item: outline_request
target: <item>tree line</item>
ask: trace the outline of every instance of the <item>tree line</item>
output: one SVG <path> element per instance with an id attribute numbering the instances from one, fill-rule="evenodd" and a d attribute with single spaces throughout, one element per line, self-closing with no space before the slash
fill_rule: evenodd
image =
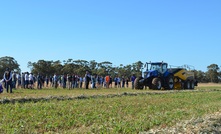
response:
<path id="1" fill-rule="evenodd" d="M 111 75 L 112 77 L 121 76 L 127 77 L 129 78 L 133 73 L 137 76 L 141 76 L 143 71 L 146 69 L 144 67 L 145 63 L 138 61 L 134 63 L 127 65 L 120 64 L 119 66 L 113 66 L 113 63 L 112 63 L 108 61 L 101 62 L 97 62 L 94 60 L 89 61 L 83 60 L 79 60 L 68 59 L 68 60 L 59 61 L 61 60 L 54 61 L 40 60 L 36 61 L 38 62 L 33 62 L 29 61 L 26 66 L 31 69 L 30 73 L 36 74 L 40 73 L 43 75 L 53 76 L 55 73 L 60 75 L 67 74 L 76 74 L 80 76 L 84 76 L 86 71 L 88 71 L 92 74 L 94 74 L 102 76 Z M 200 70 L 193 70 L 196 78 L 199 82 L 205 83 L 210 82 L 217 83 L 221 82 L 221 72 L 219 66 L 216 64 L 212 64 L 208 66 L 207 65 L 207 70 L 208 71 L 204 72 Z M 12 70 L 20 74 L 22 70 L 18 67 L 20 66 L 14 58 L 9 56 L 5 56 L 0 58 L 0 77 L 1 79 L 3 75 L 6 67 L 8 67 Z"/>

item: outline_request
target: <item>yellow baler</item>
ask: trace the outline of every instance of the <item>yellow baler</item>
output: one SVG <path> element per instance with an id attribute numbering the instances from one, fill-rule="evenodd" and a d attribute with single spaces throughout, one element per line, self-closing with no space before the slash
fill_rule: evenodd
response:
<path id="1" fill-rule="evenodd" d="M 177 89 L 194 89 L 195 85 L 196 87 L 197 85 L 196 81 L 194 77 L 194 72 L 190 71 L 186 70 L 188 69 L 182 68 L 172 68 L 171 67 L 170 72 L 173 73 L 174 77 L 174 88 Z"/>

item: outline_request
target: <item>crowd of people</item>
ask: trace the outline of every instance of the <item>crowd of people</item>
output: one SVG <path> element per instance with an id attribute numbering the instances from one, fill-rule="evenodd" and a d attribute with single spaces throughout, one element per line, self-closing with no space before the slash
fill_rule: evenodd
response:
<path id="1" fill-rule="evenodd" d="M 111 87 L 118 88 L 128 88 L 129 86 L 129 82 L 133 83 L 131 88 L 134 89 L 134 82 L 136 78 L 134 74 L 130 77 L 129 78 L 124 76 L 117 76 L 113 78 L 109 75 L 104 76 L 100 76 L 95 74 L 90 74 L 87 70 L 84 76 L 80 76 L 76 74 L 69 74 L 59 75 L 55 74 L 52 76 L 43 75 L 39 72 L 36 76 L 32 73 L 26 72 L 20 74 L 9 70 L 9 68 L 7 68 L 4 74 L 3 78 L 2 83 L 4 83 L 4 87 L 6 88 L 6 91 L 12 93 L 12 89 L 21 88 L 28 89 L 32 89 L 36 88 L 39 89 L 52 87 L 55 88 L 61 87 L 59 88 L 69 88 L 67 89 L 82 88 L 89 89 L 89 88 L 93 89 L 100 88 L 113 88 Z"/>

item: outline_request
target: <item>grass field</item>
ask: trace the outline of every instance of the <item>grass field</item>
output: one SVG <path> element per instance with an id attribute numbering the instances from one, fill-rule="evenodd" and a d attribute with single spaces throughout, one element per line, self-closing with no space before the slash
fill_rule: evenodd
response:
<path id="1" fill-rule="evenodd" d="M 0 118 L 2 119 L 0 122 L 0 132 L 3 133 L 78 133 L 135 133 L 144 132 L 155 127 L 162 127 L 171 126 L 183 120 L 200 117 L 206 114 L 210 114 L 221 110 L 220 108 L 221 100 L 221 85 L 217 84 L 199 84 L 196 90 L 180 91 L 178 90 L 174 92 L 168 91 L 139 90 L 125 89 L 102 89 L 96 90 L 92 89 L 88 90 L 82 89 L 74 89 L 70 90 L 66 89 L 55 89 L 29 90 L 19 89 L 15 90 L 13 94 L 4 93 L 0 94 L 1 98 L 0 110 L 1 110 Z"/>

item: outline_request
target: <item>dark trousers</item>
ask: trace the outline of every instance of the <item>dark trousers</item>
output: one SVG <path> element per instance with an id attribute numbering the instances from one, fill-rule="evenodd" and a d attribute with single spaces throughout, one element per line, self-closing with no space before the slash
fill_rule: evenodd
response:
<path id="1" fill-rule="evenodd" d="M 10 86 L 10 93 L 12 93 L 12 88 L 13 84 L 12 86 L 12 81 L 7 81 L 9 82 L 5 82 L 5 85 L 7 93 L 8 93 L 9 88 Z"/>
<path id="2" fill-rule="evenodd" d="M 85 84 L 85 88 L 88 89 L 89 83 L 89 81 L 86 81 Z"/>
<path id="3" fill-rule="evenodd" d="M 12 86 L 15 90 L 16 88 L 16 80 L 12 81 Z"/>
<path id="4" fill-rule="evenodd" d="M 38 81 L 37 83 L 37 87 L 38 89 L 42 89 L 42 85 L 41 81 Z"/>
<path id="5" fill-rule="evenodd" d="M 82 84 L 84 83 L 80 82 L 79 88 L 82 88 Z"/>

